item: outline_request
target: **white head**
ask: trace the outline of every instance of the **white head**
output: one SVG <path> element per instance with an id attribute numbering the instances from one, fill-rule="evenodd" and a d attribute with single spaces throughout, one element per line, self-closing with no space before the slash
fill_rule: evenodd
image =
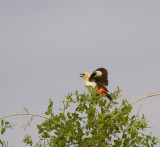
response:
<path id="1" fill-rule="evenodd" d="M 82 79 L 84 80 L 88 80 L 90 76 L 90 74 L 85 72 L 81 74 L 80 73 L 80 77 L 84 78 Z"/>

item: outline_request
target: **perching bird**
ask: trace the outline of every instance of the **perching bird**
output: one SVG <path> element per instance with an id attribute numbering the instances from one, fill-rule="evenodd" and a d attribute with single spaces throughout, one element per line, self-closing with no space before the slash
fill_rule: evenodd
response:
<path id="1" fill-rule="evenodd" d="M 82 76 L 85 86 L 92 86 L 93 88 L 97 86 L 98 90 L 98 94 L 105 94 L 107 98 L 111 101 L 112 101 L 112 97 L 108 94 L 108 91 L 106 87 L 104 86 L 108 86 L 108 73 L 106 69 L 104 68 L 99 68 L 95 70 L 91 75 L 90 77 L 90 74 L 85 72 L 81 74 L 80 75 L 81 78 Z M 90 90 L 88 91 L 92 93 Z"/>

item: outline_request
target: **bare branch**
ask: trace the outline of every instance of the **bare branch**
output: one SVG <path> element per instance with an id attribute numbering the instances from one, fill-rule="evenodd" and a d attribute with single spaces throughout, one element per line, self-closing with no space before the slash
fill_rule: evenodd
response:
<path id="1" fill-rule="evenodd" d="M 13 114 L 11 115 L 5 116 L 0 118 L 0 120 L 6 118 L 14 116 L 22 116 L 26 115 L 31 116 L 35 116 L 43 118 L 48 119 L 47 117 L 41 115 L 35 114 Z"/>
<path id="2" fill-rule="evenodd" d="M 146 98 L 155 96 L 159 96 L 160 95 L 160 91 L 156 91 L 158 92 L 152 92 L 147 95 L 142 97 L 135 100 L 130 103 L 132 105 L 140 101 L 141 101 Z M 120 111 L 119 113 L 118 113 L 111 118 L 112 119 L 113 119 L 121 113 Z M 142 104 L 142 102 L 140 107 L 141 109 Z M 139 108 L 138 112 L 138 114 L 140 110 Z"/>
<path id="3" fill-rule="evenodd" d="M 152 92 L 147 95 L 142 97 L 135 100 L 130 103 L 132 105 L 146 98 L 160 95 L 160 91 L 156 91 L 158 92 Z"/>

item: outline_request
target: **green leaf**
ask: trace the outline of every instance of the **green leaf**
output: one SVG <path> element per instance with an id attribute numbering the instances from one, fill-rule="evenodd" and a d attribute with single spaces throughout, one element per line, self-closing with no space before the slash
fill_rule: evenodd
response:
<path id="1" fill-rule="evenodd" d="M 6 120 L 5 125 L 8 126 L 9 124 L 8 120 L 7 122 Z"/>
<path id="2" fill-rule="evenodd" d="M 45 139 L 46 138 L 50 138 L 50 136 L 48 132 L 44 132 Z"/>
<path id="3" fill-rule="evenodd" d="M 49 100 L 49 104 L 48 108 L 52 108 L 53 104 L 53 102 L 50 98 Z"/>
<path id="4" fill-rule="evenodd" d="M 1 122 L 1 126 L 5 125 L 4 124 L 4 120 L 2 118 Z"/>
<path id="5" fill-rule="evenodd" d="M 52 109 L 49 108 L 45 113 L 46 115 L 50 115 L 52 113 Z"/>
<path id="6" fill-rule="evenodd" d="M 122 103 L 122 105 L 125 106 L 125 100 L 123 98 Z"/>
<path id="7" fill-rule="evenodd" d="M 3 135 L 6 130 L 6 128 L 2 128 L 1 131 L 1 135 L 2 133 Z"/>
<path id="8" fill-rule="evenodd" d="M 59 131 L 55 132 L 56 135 L 60 135 L 61 133 L 62 132 Z"/>
<path id="9" fill-rule="evenodd" d="M 121 140 L 114 140 L 115 146 L 116 147 L 120 147 L 122 143 Z"/>
<path id="10" fill-rule="evenodd" d="M 102 123 L 98 125 L 98 129 L 102 129 L 104 125 L 104 123 Z"/>
<path id="11" fill-rule="evenodd" d="M 80 122 L 78 121 L 76 121 L 77 126 L 80 127 Z"/>
<path id="12" fill-rule="evenodd" d="M 63 113 L 59 113 L 60 118 L 63 120 L 65 120 L 65 117 Z"/>
<path id="13" fill-rule="evenodd" d="M 125 138 L 123 139 L 127 138 L 127 134 L 123 134 L 122 138 Z"/>
<path id="14" fill-rule="evenodd" d="M 38 130 L 39 128 L 39 133 L 43 132 L 45 130 L 40 126 L 42 125 L 37 125 Z"/>
<path id="15" fill-rule="evenodd" d="M 112 103 L 116 105 L 119 104 L 119 103 L 115 101 L 113 102 Z"/>
<path id="16" fill-rule="evenodd" d="M 69 111 L 68 113 L 67 111 L 67 116 L 70 120 L 72 118 Z"/>
<path id="17" fill-rule="evenodd" d="M 135 119 L 135 115 L 134 114 L 131 118 L 131 121 Z"/>
<path id="18" fill-rule="evenodd" d="M 131 139 L 134 139 L 136 137 L 136 133 L 133 129 L 133 131 L 131 131 Z"/>

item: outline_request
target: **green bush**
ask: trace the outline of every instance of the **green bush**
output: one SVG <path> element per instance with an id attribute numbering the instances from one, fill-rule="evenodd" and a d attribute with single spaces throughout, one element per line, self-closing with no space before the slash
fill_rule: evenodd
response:
<path id="1" fill-rule="evenodd" d="M 128 101 L 124 99 L 118 104 L 117 99 L 121 90 L 118 88 L 114 93 L 110 93 L 113 99 L 113 102 L 110 102 L 107 98 L 102 95 L 90 94 L 79 94 L 77 90 L 75 94 L 69 94 L 66 99 L 63 103 L 63 107 L 58 114 L 54 114 L 52 110 L 53 106 L 53 102 L 50 98 L 48 108 L 45 113 L 47 117 L 43 123 L 37 125 L 38 130 L 41 139 L 35 144 L 30 135 L 26 135 L 23 141 L 30 146 L 34 146 L 38 147 L 42 146 L 59 147 L 67 147 L 71 146 L 86 147 L 94 147 L 92 146 L 104 147 L 150 147 L 154 146 L 158 143 L 157 138 L 150 134 L 146 134 L 145 131 L 148 127 L 148 125 L 145 119 L 144 115 L 140 116 L 139 112 L 135 115 L 131 115 L 132 105 L 128 103 Z M 5 131 L 9 122 L 5 122 L 2 118 L 1 125 L 1 133 L 2 135 Z M 1 139 L 0 144 L 5 144 Z"/>

